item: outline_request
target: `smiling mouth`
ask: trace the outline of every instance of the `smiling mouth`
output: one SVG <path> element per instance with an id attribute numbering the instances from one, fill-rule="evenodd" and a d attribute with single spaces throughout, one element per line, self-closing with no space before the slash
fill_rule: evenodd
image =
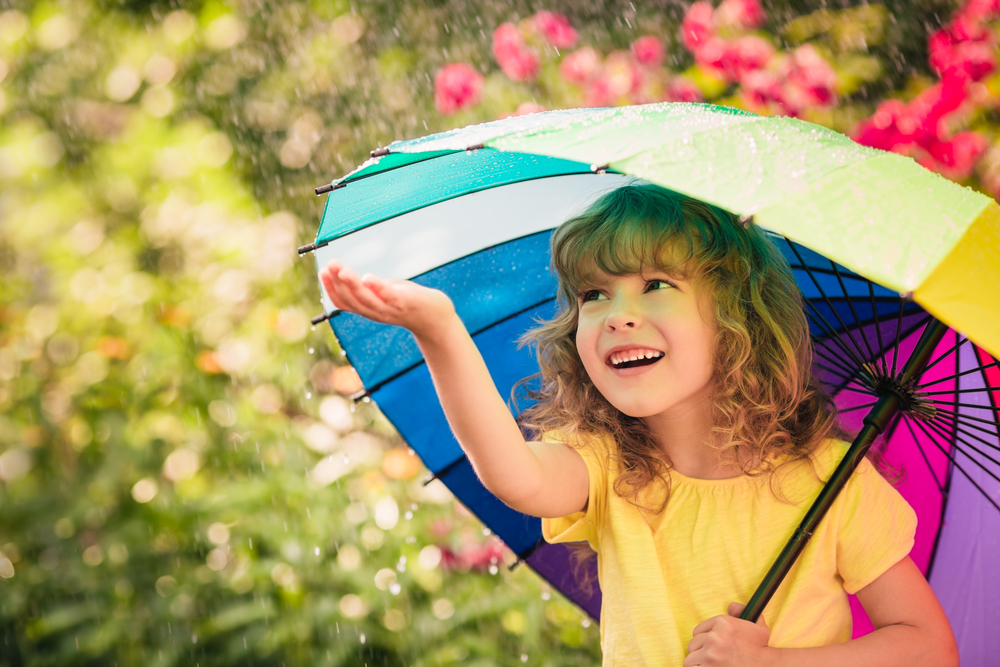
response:
<path id="1" fill-rule="evenodd" d="M 661 360 L 662 356 L 659 357 L 638 359 L 633 361 L 626 361 L 616 364 L 612 364 L 612 367 L 616 369 L 623 369 L 632 368 L 651 365 Z"/>
<path id="2" fill-rule="evenodd" d="M 630 352 L 611 354 L 608 360 L 608 364 L 615 369 L 626 369 L 651 365 L 663 358 L 664 354 L 661 352 L 653 350 L 635 350 Z"/>

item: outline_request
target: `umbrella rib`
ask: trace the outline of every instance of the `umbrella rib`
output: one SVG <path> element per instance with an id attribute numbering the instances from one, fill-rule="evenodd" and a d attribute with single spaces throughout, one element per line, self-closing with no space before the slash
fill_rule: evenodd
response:
<path id="1" fill-rule="evenodd" d="M 844 374 L 845 379 L 849 380 L 861 374 L 867 375 L 863 369 L 853 369 L 844 365 L 840 358 L 831 354 L 826 348 L 819 345 L 814 345 L 814 351 L 817 355 L 821 356 L 828 362 L 841 369 Z"/>
<path id="2" fill-rule="evenodd" d="M 895 347 L 893 349 L 893 358 L 890 376 L 895 378 L 896 372 L 897 361 L 899 354 L 899 350 L 901 339 L 902 322 L 904 306 L 904 300 L 900 298 L 900 304 L 897 322 L 896 337 Z"/>
<path id="3" fill-rule="evenodd" d="M 877 404 L 878 401 L 862 405 L 850 407 L 851 408 L 838 408 L 837 413 L 844 413 L 872 407 Z"/>
<path id="4" fill-rule="evenodd" d="M 831 309 L 844 331 L 849 333 L 849 329 L 842 319 L 839 313 L 823 290 L 811 269 L 804 261 L 797 249 L 791 241 L 787 239 L 786 240 L 799 260 L 801 266 L 807 273 L 815 286 L 824 300 Z M 859 347 L 856 350 L 859 356 L 855 356 L 847 347 L 842 345 L 842 347 L 850 356 L 854 358 L 855 363 L 860 367 L 864 367 L 864 362 L 861 358 L 864 354 Z M 857 341 L 850 335 L 853 346 L 857 347 Z M 827 323 L 828 328 L 833 332 L 834 328 Z M 814 309 L 816 308 L 810 304 Z"/>
<path id="5" fill-rule="evenodd" d="M 850 386 L 850 382 L 838 388 L 838 392 L 841 391 L 849 391 L 860 394 L 872 396 L 877 396 L 879 395 L 875 392 L 866 388 L 863 392 L 861 389 L 854 388 Z"/>
<path id="6" fill-rule="evenodd" d="M 976 367 L 968 370 L 957 373 L 956 374 L 915 386 L 914 389 L 919 389 L 943 382 L 955 379 L 975 372 L 980 371 L 1000 365 L 1000 362 L 993 362 L 993 363 L 983 366 Z"/>
<path id="7" fill-rule="evenodd" d="M 958 407 L 963 407 L 981 409 L 987 411 L 1000 412 L 1000 407 L 995 407 L 957 402 L 950 403 L 945 401 L 941 401 L 934 399 L 924 399 L 924 402 L 936 405 L 954 405 Z"/>
<path id="8" fill-rule="evenodd" d="M 1000 511 L 1000 507 L 978 483 L 960 466 L 952 455 L 934 439 L 932 435 L 925 429 L 922 422 L 916 421 L 917 425 L 923 430 L 933 444 L 938 447 L 958 470 L 977 488 L 987 501 Z M 966 454 L 968 458 L 982 467 L 980 464 Z"/>
<path id="9" fill-rule="evenodd" d="M 1000 447 L 983 440 L 981 437 L 974 435 L 963 429 L 961 423 L 953 426 L 956 432 L 962 434 L 975 440 L 988 448 L 1000 451 Z M 977 453 L 987 459 L 992 463 L 1000 467 L 1000 461 L 994 459 L 988 454 L 982 451 L 975 445 L 970 442 L 961 441 L 963 445 L 973 449 Z M 944 426 L 952 426 L 952 425 L 936 423 L 932 419 L 930 423 L 934 423 L 940 428 L 944 428 Z"/>
<path id="10" fill-rule="evenodd" d="M 997 429 L 997 421 L 985 419 L 962 413 L 957 413 L 956 411 L 950 410 L 939 409 L 938 414 L 954 416 L 959 420 L 967 422 L 975 422 L 989 425 Z M 994 431 L 990 431 L 990 433 L 996 432 L 995 429 Z"/>
<path id="11" fill-rule="evenodd" d="M 814 359 L 813 363 L 817 366 L 832 374 L 846 382 L 850 382 L 853 378 L 840 370 L 831 368 L 825 365 L 821 362 Z"/>
<path id="12" fill-rule="evenodd" d="M 969 341 L 968 337 L 960 337 L 959 342 L 947 351 L 943 353 L 936 359 L 929 363 L 921 372 L 921 374 L 926 373 L 929 369 L 954 352 L 956 352 L 960 346 Z M 956 337 L 960 336 L 956 331 Z"/>
<path id="13" fill-rule="evenodd" d="M 874 292 L 874 285 L 872 281 L 868 281 L 869 294 L 870 296 L 873 318 L 875 322 L 875 328 L 878 339 L 880 351 L 886 349 L 882 338 L 881 327 L 879 326 L 878 313 Z M 877 358 L 880 367 L 884 376 L 887 370 L 884 354 L 880 354 Z"/>
<path id="14" fill-rule="evenodd" d="M 904 421 L 921 456 L 925 462 L 931 475 L 934 480 L 936 485 L 941 493 L 944 494 L 945 490 L 944 483 L 938 479 L 938 477 L 919 439 L 908 420 L 904 419 Z"/>
<path id="15" fill-rule="evenodd" d="M 988 455 L 981 451 L 974 445 L 961 439 L 957 436 L 955 436 L 952 443 L 954 448 L 964 454 L 973 462 L 1000 484 L 1000 478 L 966 451 L 960 450 L 957 443 L 961 443 L 963 447 L 970 449 L 996 465 L 1000 466 L 1000 461 L 997 461 Z M 925 422 L 928 427 L 936 432 L 943 437 L 947 439 L 947 435 L 941 432 L 940 425 L 931 422 Z"/>
<path id="16" fill-rule="evenodd" d="M 815 317 L 806 311 L 807 316 L 821 328 L 826 336 L 821 342 L 831 341 L 836 345 L 856 364 L 859 369 L 863 369 L 864 362 L 857 358 L 853 352 L 845 346 L 835 331 L 809 300 L 804 301 L 815 314 Z"/>
<path id="17" fill-rule="evenodd" d="M 861 322 L 854 306 L 854 300 L 848 294 L 841 274 L 835 262 L 828 260 L 836 274 L 837 278 L 855 322 Z M 868 352 L 868 359 L 874 359 L 875 356 L 866 336 L 861 331 L 861 338 Z M 853 338 L 853 331 L 849 331 L 848 334 Z M 873 311 L 873 316 L 877 315 Z"/>
<path id="18" fill-rule="evenodd" d="M 967 393 L 974 393 L 991 392 L 1000 390 L 1000 387 L 991 387 L 976 388 L 945 390 L 929 392 L 914 392 L 914 396 L 922 396 L 945 395 Z"/>
<path id="19" fill-rule="evenodd" d="M 963 426 L 969 428 L 974 429 L 982 433 L 996 437 L 999 433 L 969 423 L 963 422 L 957 419 L 951 421 L 947 421 L 946 417 L 951 417 L 952 413 L 939 413 L 932 419 L 945 419 L 942 425 L 958 430 L 975 439 L 987 447 L 1000 451 L 1000 445 L 988 442 L 977 436 L 962 429 Z"/>

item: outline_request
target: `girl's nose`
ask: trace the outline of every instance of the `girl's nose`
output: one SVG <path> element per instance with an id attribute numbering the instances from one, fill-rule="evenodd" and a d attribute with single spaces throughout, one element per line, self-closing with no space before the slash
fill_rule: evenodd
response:
<path id="1" fill-rule="evenodd" d="M 639 325 L 640 321 L 639 315 L 637 311 L 627 299 L 614 299 L 606 319 L 605 326 L 608 331 L 613 331 L 625 329 L 634 328 Z"/>

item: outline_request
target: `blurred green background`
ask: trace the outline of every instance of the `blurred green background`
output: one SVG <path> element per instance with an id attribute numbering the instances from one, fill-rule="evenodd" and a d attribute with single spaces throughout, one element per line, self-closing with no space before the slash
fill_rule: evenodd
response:
<path id="1" fill-rule="evenodd" d="M 677 37 L 686 4 L 575 1 L 542 7 L 523 1 L 480 3 L 440 0 L 179 2 L 2 0 L 0 4 L 0 665 L 590 665 L 600 663 L 598 626 L 514 560 L 438 481 L 424 486 L 427 471 L 371 403 L 348 399 L 362 388 L 326 326 L 311 328 L 308 318 L 321 312 L 312 257 L 297 259 L 295 248 L 313 240 L 322 203 L 312 188 L 348 173 L 379 145 L 509 114 L 526 101 L 547 109 L 582 105 L 587 92 L 559 76 L 560 52 L 543 47 L 538 77 L 516 82 L 503 74 L 491 51 L 491 34 L 503 21 L 521 22 L 541 8 L 564 13 L 579 33 L 579 43 L 603 54 L 626 51 L 638 36 L 653 35 L 667 50 L 653 83 L 684 71 L 706 98 L 743 105 L 736 89 L 695 63 Z M 847 132 L 886 96 L 912 97 L 932 82 L 925 40 L 955 8 L 946 2 L 888 4 L 869 13 L 776 1 L 759 31 L 781 52 L 807 40 L 831 61 L 839 78 L 837 103 L 807 109 L 800 115 Z M 433 82 L 439 67 L 467 62 L 485 77 L 477 104 L 448 117 L 435 108 Z M 844 46 L 842 36 L 868 29 L 868 43 Z M 967 123 L 993 123 L 984 102 Z"/>

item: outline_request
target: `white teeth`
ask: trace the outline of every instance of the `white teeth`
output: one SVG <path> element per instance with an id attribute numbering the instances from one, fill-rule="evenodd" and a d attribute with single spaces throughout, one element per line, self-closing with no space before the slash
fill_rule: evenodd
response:
<path id="1" fill-rule="evenodd" d="M 609 359 L 613 365 L 617 366 L 623 363 L 644 359 L 650 359 L 662 357 L 664 353 L 656 351 L 646 351 L 648 352 L 634 353 L 628 356 L 623 353 L 615 353 L 611 355 Z"/>

